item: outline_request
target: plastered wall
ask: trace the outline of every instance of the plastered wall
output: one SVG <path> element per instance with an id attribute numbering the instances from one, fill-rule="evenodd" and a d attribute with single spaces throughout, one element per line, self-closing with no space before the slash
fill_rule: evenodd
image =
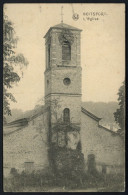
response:
<path id="1" fill-rule="evenodd" d="M 47 148 L 48 150 L 47 139 L 47 135 L 48 127 L 46 122 L 47 120 L 47 115 L 48 113 L 41 115 L 36 118 L 30 122 L 28 126 L 20 130 L 5 136 L 4 135 L 3 142 L 3 160 L 4 172 L 4 176 L 7 176 L 9 173 L 11 168 L 15 168 L 20 172 L 25 169 L 25 162 L 34 162 L 33 165 L 34 170 L 42 169 L 48 166 L 48 155 Z"/>
<path id="2" fill-rule="evenodd" d="M 115 167 L 124 166 L 124 148 L 123 141 L 120 136 L 114 134 L 109 131 L 108 131 L 103 128 L 99 128 L 98 126 L 98 122 L 89 117 L 83 113 L 82 112 L 81 119 L 81 134 L 82 150 L 84 154 L 85 160 L 86 164 L 87 163 L 88 155 L 90 154 L 94 154 L 95 156 L 96 161 L 100 166 L 103 164 L 104 164 L 110 167 L 108 168 L 111 169 L 111 166 L 117 166 Z"/>

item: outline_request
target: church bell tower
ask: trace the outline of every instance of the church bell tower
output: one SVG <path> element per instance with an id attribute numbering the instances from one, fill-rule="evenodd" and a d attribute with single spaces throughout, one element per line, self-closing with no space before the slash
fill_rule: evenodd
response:
<path id="1" fill-rule="evenodd" d="M 81 118 L 81 75 L 80 52 L 80 36 L 82 30 L 68 25 L 63 23 L 54 26 L 50 28 L 44 37 L 45 39 L 46 66 L 45 73 L 45 104 L 50 107 L 50 123 L 51 121 L 50 130 L 50 142 L 52 146 L 52 150 L 54 147 L 58 152 L 58 148 L 68 150 L 80 150 L 81 148 L 80 138 Z"/>
<path id="2" fill-rule="evenodd" d="M 56 108 L 57 118 L 53 115 L 51 118 L 52 127 L 59 119 L 63 122 L 69 122 L 75 125 L 80 127 L 81 119 L 81 77 L 80 54 L 80 36 L 81 30 L 71 26 L 61 23 L 61 24 L 51 27 L 48 31 L 45 36 L 46 55 L 46 59 L 45 82 L 45 102 L 53 102 L 55 99 L 59 105 L 59 108 Z"/>

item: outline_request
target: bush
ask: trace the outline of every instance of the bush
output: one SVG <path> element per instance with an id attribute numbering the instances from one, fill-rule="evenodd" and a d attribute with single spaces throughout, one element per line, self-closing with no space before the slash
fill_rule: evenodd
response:
<path id="1" fill-rule="evenodd" d="M 111 191 L 116 192 L 125 190 L 124 189 L 124 176 L 122 175 L 113 175 L 108 174 L 104 175 L 100 173 L 95 174 L 91 174 L 88 172 L 83 172 L 82 177 L 82 183 L 79 177 L 76 177 L 76 173 L 70 175 L 70 177 L 62 175 L 54 175 L 51 170 L 52 169 L 47 168 L 43 170 L 38 172 L 33 172 L 29 174 L 25 173 L 24 171 L 20 174 L 19 175 L 16 169 L 12 169 L 11 172 L 12 177 L 10 178 L 4 178 L 4 191 L 9 192 L 18 192 L 34 190 L 41 191 L 47 189 L 54 189 L 59 187 L 60 188 L 67 188 L 67 190 L 71 189 L 75 189 L 79 190 L 80 189 L 95 188 L 99 190 L 99 192 L 102 191 L 106 192 Z"/>
<path id="2" fill-rule="evenodd" d="M 54 176 L 50 170 L 48 168 L 39 172 L 34 172 L 34 171 L 31 173 L 27 173 L 23 171 L 22 172 L 21 174 L 18 174 L 17 170 L 14 168 L 12 168 L 10 172 L 11 176 L 11 178 L 5 178 L 4 181 L 4 190 L 10 192 L 21 191 L 24 189 L 22 188 L 31 187 L 40 187 L 45 185 L 51 186 L 55 185 L 55 180 Z"/>

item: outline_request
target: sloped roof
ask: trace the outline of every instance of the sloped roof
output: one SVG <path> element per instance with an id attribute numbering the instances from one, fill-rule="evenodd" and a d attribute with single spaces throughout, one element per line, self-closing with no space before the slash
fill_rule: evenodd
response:
<path id="1" fill-rule="evenodd" d="M 19 119 L 11 122 L 6 125 L 7 126 L 14 126 L 18 124 L 22 126 L 23 124 L 23 126 L 27 124 L 29 122 L 29 118 L 21 118 L 23 119 Z"/>
<path id="2" fill-rule="evenodd" d="M 55 25 L 51 27 L 50 28 L 46 34 L 45 33 L 44 39 L 48 33 L 51 29 L 68 29 L 78 31 L 83 31 L 81 29 L 74 27 L 64 23 L 60 23 L 60 24 Z"/>
<path id="3" fill-rule="evenodd" d="M 82 31 L 82 30 L 77 28 L 64 23 L 60 23 L 60 24 L 55 25 L 52 27 L 50 28 L 59 28 L 63 29 L 64 28 L 73 30 Z"/>
<path id="4" fill-rule="evenodd" d="M 24 128 L 28 125 L 30 121 L 36 118 L 42 114 L 49 110 L 49 107 L 43 107 L 43 109 L 37 113 L 36 113 L 32 115 L 31 114 L 26 118 L 24 118 L 18 119 L 6 124 L 6 125 L 3 126 L 3 133 L 4 135 L 8 135 L 16 131 L 20 130 Z"/>
<path id="5" fill-rule="evenodd" d="M 50 108 L 48 107 L 45 108 L 41 111 L 38 113 L 37 113 L 34 115 L 27 118 L 23 118 L 18 120 L 12 121 L 12 122 L 7 124 L 5 127 L 7 130 L 4 131 L 4 135 L 6 135 L 16 131 L 17 130 L 19 130 L 27 126 L 29 121 L 34 120 L 32 119 L 36 118 L 45 112 Z M 81 112 L 82 112 L 89 117 L 98 122 L 103 118 L 100 118 L 93 114 L 87 110 L 85 108 L 81 107 Z M 100 125 L 98 125 L 98 127 L 106 130 L 116 135 L 118 135 L 117 133 L 112 131 L 109 129 L 107 129 L 107 128 Z M 8 129 L 14 128 L 15 126 L 15 130 L 8 131 L 10 130 Z"/>
<path id="6" fill-rule="evenodd" d="M 101 125 L 98 125 L 98 127 L 103 129 L 113 134 L 114 135 L 118 135 L 121 136 L 116 132 L 115 132 Z"/>
<path id="7" fill-rule="evenodd" d="M 100 118 L 90 112 L 85 109 L 86 108 L 81 107 L 81 111 L 88 116 L 95 120 L 99 122 L 102 118 Z"/>
<path id="8" fill-rule="evenodd" d="M 9 123 L 3 126 L 3 134 L 5 135 L 9 135 L 14 132 L 17 131 L 18 131 L 26 127 L 27 125 L 28 127 L 29 122 L 29 118 L 21 118 L 23 119 L 16 120 Z"/>

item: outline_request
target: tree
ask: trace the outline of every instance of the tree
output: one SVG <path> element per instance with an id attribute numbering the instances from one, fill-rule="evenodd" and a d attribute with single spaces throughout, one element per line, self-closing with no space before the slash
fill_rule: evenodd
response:
<path id="1" fill-rule="evenodd" d="M 16 50 L 18 38 L 16 37 L 14 29 L 13 24 L 5 14 L 4 13 L 3 24 L 3 114 L 4 124 L 6 121 L 6 117 L 7 115 L 11 115 L 10 102 L 11 101 L 16 102 L 16 100 L 14 96 L 10 93 L 10 89 L 14 87 L 14 83 L 15 84 L 20 81 L 21 76 L 20 75 L 21 72 L 23 77 L 23 67 L 28 65 L 28 62 L 23 55 L 24 54 L 16 54 Z M 17 70 L 15 69 L 18 68 Z"/>
<path id="2" fill-rule="evenodd" d="M 122 85 L 119 89 L 118 94 L 119 98 L 118 96 L 119 107 L 114 114 L 115 120 L 118 124 L 120 126 L 120 130 L 118 132 L 122 134 L 123 135 L 124 135 L 125 121 L 125 85 L 124 81 Z"/>

